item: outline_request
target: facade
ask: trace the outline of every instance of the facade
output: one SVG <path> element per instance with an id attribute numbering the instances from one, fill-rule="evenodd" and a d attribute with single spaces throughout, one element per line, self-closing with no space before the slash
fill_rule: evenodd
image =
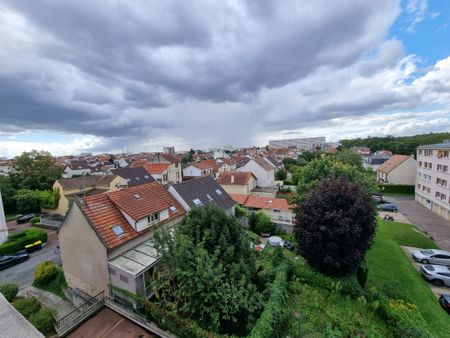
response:
<path id="1" fill-rule="evenodd" d="M 414 185 L 416 176 L 416 161 L 412 157 L 404 155 L 393 155 L 390 159 L 377 168 L 377 181 L 384 183 L 392 184 L 407 185 Z"/>
<path id="2" fill-rule="evenodd" d="M 252 172 L 257 179 L 257 187 L 266 187 L 275 186 L 275 166 L 272 165 L 267 161 L 263 158 L 254 158 L 248 162 L 243 166 L 237 169 L 238 171 L 245 172 Z"/>
<path id="3" fill-rule="evenodd" d="M 142 297 L 151 297 L 151 287 L 154 277 L 153 273 L 157 266 L 158 258 L 152 240 L 154 230 L 163 226 L 169 228 L 179 223 L 186 212 L 181 206 L 158 182 L 154 182 L 118 191 L 86 197 L 83 202 L 76 201 L 70 209 L 61 228 L 59 235 L 61 254 L 65 277 L 70 287 L 79 289 L 91 295 L 95 295 L 102 291 L 114 298 L 119 298 L 123 301 L 134 303 L 131 299 L 127 299 L 123 292 L 117 290 L 122 289 Z"/>
<path id="4" fill-rule="evenodd" d="M 231 194 L 231 196 L 237 203 L 251 212 L 263 211 L 266 215 L 270 217 L 273 223 L 283 230 L 292 233 L 295 219 L 295 215 L 292 210 L 286 199 L 269 197 L 263 197 L 252 195 Z"/>
<path id="5" fill-rule="evenodd" d="M 418 202 L 445 219 L 450 221 L 450 154 L 450 142 L 445 142 L 440 144 L 425 145 L 417 148 L 417 172 L 415 194 L 415 198 Z"/>
<path id="6" fill-rule="evenodd" d="M 229 215 L 234 215 L 234 207 L 236 203 L 226 191 L 210 176 L 204 176 L 206 177 L 197 178 L 185 181 L 181 183 L 173 185 L 168 188 L 169 193 L 180 203 L 187 212 L 194 208 L 212 204 L 224 210 Z"/>
<path id="7" fill-rule="evenodd" d="M 169 182 L 178 183 L 182 181 L 182 170 L 180 160 L 172 154 L 171 153 L 167 153 L 163 152 L 165 153 L 157 153 L 153 155 L 150 159 L 151 164 L 152 163 L 169 163 L 174 165 L 171 167 L 169 175 Z"/>
<path id="8" fill-rule="evenodd" d="M 250 172 L 226 172 L 221 174 L 217 181 L 224 190 L 229 194 L 250 194 L 256 187 L 257 178 Z"/>
<path id="9" fill-rule="evenodd" d="M 90 174 L 92 172 L 92 168 L 90 167 L 86 161 L 72 161 L 70 164 L 66 165 L 62 176 L 65 178 L 71 178 L 75 176 L 81 176 Z"/>
<path id="10" fill-rule="evenodd" d="M 144 166 L 145 170 L 158 182 L 166 186 L 170 184 L 174 184 L 182 182 L 181 171 L 177 169 L 175 163 L 146 163 Z"/>
<path id="11" fill-rule="evenodd" d="M 200 169 L 193 165 L 190 165 L 183 169 L 183 177 L 190 178 L 196 178 L 209 175 L 209 171 L 204 171 Z"/>
<path id="12" fill-rule="evenodd" d="M 125 187 L 127 187 L 127 180 L 119 176 L 113 175 L 103 175 L 101 176 L 85 176 L 70 178 L 63 178 L 54 182 L 53 189 L 59 189 L 60 197 L 57 208 L 53 210 L 49 210 L 50 212 L 65 216 L 69 209 L 70 201 L 81 198 L 101 193 L 115 191 Z"/>
<path id="13" fill-rule="evenodd" d="M 269 147 L 278 148 L 285 148 L 294 147 L 298 149 L 307 150 L 316 150 L 317 148 L 324 149 L 330 146 L 328 142 L 326 142 L 326 137 L 315 137 L 311 138 L 288 139 L 284 140 L 269 140 Z"/>

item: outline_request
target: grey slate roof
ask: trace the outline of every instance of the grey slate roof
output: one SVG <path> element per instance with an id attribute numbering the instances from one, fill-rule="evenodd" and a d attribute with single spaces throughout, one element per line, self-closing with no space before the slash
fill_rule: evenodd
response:
<path id="1" fill-rule="evenodd" d="M 213 204 L 225 210 L 229 209 L 235 205 L 236 203 L 226 191 L 216 182 L 212 176 L 207 176 L 199 178 L 193 179 L 176 184 L 172 186 L 186 203 L 192 208 L 198 206 L 193 201 L 198 198 L 203 205 Z M 216 190 L 223 192 L 219 195 Z M 208 194 L 212 199 L 208 198 Z"/>
<path id="2" fill-rule="evenodd" d="M 144 167 L 128 167 L 124 168 L 112 169 L 111 172 L 115 175 L 119 176 L 125 179 L 127 179 L 129 187 L 154 182 L 154 178 L 146 171 Z"/>
<path id="3" fill-rule="evenodd" d="M 446 142 L 448 143 L 440 143 L 436 144 L 424 145 L 417 147 L 417 149 L 450 149 L 450 142 Z"/>

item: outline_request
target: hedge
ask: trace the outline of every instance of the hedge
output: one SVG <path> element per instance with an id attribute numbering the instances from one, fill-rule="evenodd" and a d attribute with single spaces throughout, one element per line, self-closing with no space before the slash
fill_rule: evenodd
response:
<path id="1" fill-rule="evenodd" d="M 26 245 L 31 244 L 37 241 L 47 242 L 47 232 L 41 229 L 33 227 L 32 227 L 20 232 L 12 234 L 8 237 L 8 240 L 4 244 L 0 245 L 0 255 L 11 254 L 15 253 L 21 250 L 24 250 Z"/>
<path id="2" fill-rule="evenodd" d="M 290 262 L 283 258 L 280 263 L 280 256 L 276 253 L 273 257 L 273 262 L 275 266 L 278 259 L 278 265 L 275 269 L 275 279 L 269 287 L 269 298 L 260 317 L 253 328 L 248 337 L 254 338 L 265 337 L 279 337 L 286 328 L 286 323 L 289 319 L 290 315 L 287 304 L 289 293 L 288 289 L 289 281 Z"/>
<path id="3" fill-rule="evenodd" d="M 10 283 L 2 283 L 4 284 L 0 284 L 0 293 L 5 297 L 8 302 L 12 302 L 15 298 L 18 292 L 18 287 L 16 284 Z"/>
<path id="4" fill-rule="evenodd" d="M 396 194 L 394 193 L 403 194 L 414 194 L 415 192 L 415 186 L 413 185 L 402 185 L 390 184 L 387 184 L 383 185 L 379 185 L 379 190 L 383 193 L 391 193 Z"/>

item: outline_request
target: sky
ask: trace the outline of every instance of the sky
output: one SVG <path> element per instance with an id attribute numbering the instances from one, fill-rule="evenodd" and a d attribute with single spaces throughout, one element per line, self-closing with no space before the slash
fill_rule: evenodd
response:
<path id="1" fill-rule="evenodd" d="M 358 137 L 392 135 L 409 135 L 450 130 L 450 2 L 437 0 L 379 0 L 375 1 L 353 0 L 330 1 L 326 0 L 182 1 L 119 0 L 103 1 L 68 0 L 0 0 L 0 157 L 11 157 L 31 149 L 46 150 L 55 155 L 73 154 L 84 152 L 161 151 L 163 146 L 173 145 L 177 149 L 203 149 L 228 145 L 238 146 L 265 145 L 271 139 L 324 136 L 330 141 Z"/>

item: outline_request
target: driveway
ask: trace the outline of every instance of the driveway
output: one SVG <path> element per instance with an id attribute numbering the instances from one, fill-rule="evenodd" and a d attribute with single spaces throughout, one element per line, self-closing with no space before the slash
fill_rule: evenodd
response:
<path id="1" fill-rule="evenodd" d="M 413 224 L 417 225 L 418 228 L 432 237 L 439 247 L 444 250 L 450 251 L 450 223 L 429 210 L 414 200 L 413 197 L 390 197 L 390 196 L 385 198 L 387 199 L 397 206 L 400 212 Z"/>

